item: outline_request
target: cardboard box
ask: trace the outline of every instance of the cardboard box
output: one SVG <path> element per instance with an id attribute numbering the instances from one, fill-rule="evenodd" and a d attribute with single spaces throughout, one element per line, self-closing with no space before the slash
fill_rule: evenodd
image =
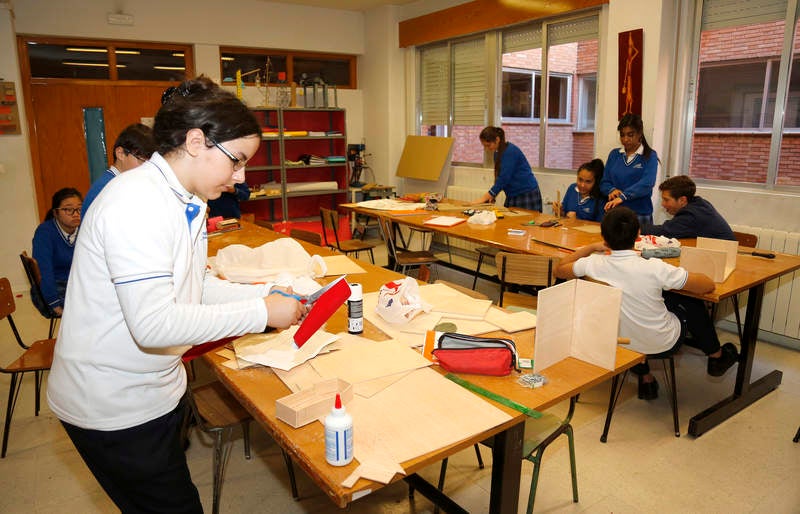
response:
<path id="1" fill-rule="evenodd" d="M 314 384 L 313 388 L 295 393 L 276 400 L 276 417 L 295 428 L 303 426 L 327 415 L 333 409 L 336 394 L 339 393 L 344 407 L 353 399 L 353 392 L 351 384 L 343 380 L 337 378 L 322 381 Z"/>
<path id="2" fill-rule="evenodd" d="M 604 368 L 613 370 L 615 365 L 622 293 L 620 289 L 590 281 L 574 279 L 538 292 L 537 319 L 534 353 L 534 372 L 538 373 L 552 365 L 568 357 L 574 357 Z"/>

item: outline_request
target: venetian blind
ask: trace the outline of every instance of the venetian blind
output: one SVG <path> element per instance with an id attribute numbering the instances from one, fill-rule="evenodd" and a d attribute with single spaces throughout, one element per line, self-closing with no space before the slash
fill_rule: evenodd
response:
<path id="1" fill-rule="evenodd" d="M 502 34 L 502 52 L 503 54 L 533 49 L 542 47 L 542 34 L 541 25 L 537 23 L 534 25 L 525 25 L 504 30 Z"/>
<path id="2" fill-rule="evenodd" d="M 598 38 L 598 16 L 591 16 L 561 23 L 548 25 L 548 39 L 551 46 Z"/>
<path id="3" fill-rule="evenodd" d="M 705 0 L 703 3 L 702 30 L 711 30 L 742 25 L 746 25 L 776 21 L 786 19 L 787 0 L 761 0 L 757 1 L 745 0 Z"/>
<path id="4" fill-rule="evenodd" d="M 423 125 L 448 125 L 449 121 L 450 62 L 448 44 L 425 47 L 420 50 L 421 58 L 421 112 Z"/>
<path id="5" fill-rule="evenodd" d="M 453 86 L 454 90 L 453 109 L 453 125 L 484 125 L 486 121 L 487 109 L 486 90 L 487 86 L 485 45 L 483 36 L 481 38 L 453 44 L 453 70 L 454 75 Z"/>

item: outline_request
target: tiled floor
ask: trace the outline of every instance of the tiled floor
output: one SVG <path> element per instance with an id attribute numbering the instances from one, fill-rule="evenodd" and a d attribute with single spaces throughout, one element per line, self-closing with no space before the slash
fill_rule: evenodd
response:
<path id="1" fill-rule="evenodd" d="M 685 435 L 689 417 L 730 393 L 735 371 L 717 379 L 705 374 L 705 359 L 690 348 L 682 352 L 677 364 L 682 438 L 673 437 L 670 408 L 664 395 L 651 403 L 635 399 L 635 382 L 628 380 L 606 444 L 599 443 L 610 384 L 605 383 L 582 395 L 574 418 L 580 503 L 571 502 L 568 459 L 564 440 L 553 444 L 545 454 L 536 503 L 536 512 L 629 513 L 651 512 L 666 513 L 800 513 L 800 445 L 791 442 L 800 422 L 800 352 L 765 343 L 758 344 L 753 376 L 757 378 L 775 367 L 784 371 L 783 382 L 779 389 L 698 439 Z M 33 377 L 25 378 L 11 428 L 8 456 L 0 462 L 0 513 L 117 512 L 72 447 L 59 423 L 45 405 L 39 417 L 33 417 Z M 241 434 L 236 434 L 222 492 L 221 511 L 231 513 L 281 513 L 340 512 L 302 471 L 297 471 L 301 500 L 293 501 L 279 447 L 256 426 L 252 431 L 253 459 L 244 460 Z M 491 470 L 490 451 L 482 450 L 488 468 L 479 471 L 471 447 L 450 460 L 446 491 L 472 513 L 487 512 Z M 404 483 L 398 482 L 357 501 L 348 510 L 352 513 L 385 513 L 432 512 L 431 504 L 419 495 L 410 503 Z M 193 433 L 188 455 L 190 468 L 206 509 L 211 512 L 211 440 Z M 25 339 L 45 337 L 48 325 L 33 309 L 26 295 L 18 300 L 16 320 Z M 0 360 L 4 365 L 20 354 L 4 321 L 0 331 Z M 524 512 L 532 465 L 524 461 L 520 512 Z M 442 269 L 435 271 L 439 277 L 471 285 L 471 278 Z M 0 374 L 0 406 L 5 413 L 8 376 Z M 434 481 L 439 471 L 437 464 L 423 471 L 423 476 Z M 489 283 L 480 280 L 478 287 L 491 295 L 497 294 Z M 722 341 L 734 341 L 733 334 L 721 333 Z M 553 410 L 563 414 L 566 404 Z"/>

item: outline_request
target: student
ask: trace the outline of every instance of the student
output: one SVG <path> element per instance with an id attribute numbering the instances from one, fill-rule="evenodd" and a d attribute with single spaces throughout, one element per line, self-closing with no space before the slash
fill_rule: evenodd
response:
<path id="1" fill-rule="evenodd" d="M 51 312 L 61 316 L 63 309 L 66 289 L 72 263 L 75 244 L 81 221 L 81 208 L 82 198 L 80 192 L 73 188 L 62 188 L 53 195 L 51 207 L 44 220 L 35 231 L 32 243 L 32 255 L 38 264 L 41 277 L 40 286 L 43 298 L 34 293 L 32 288 L 31 298 L 38 311 L 47 318 Z"/>
<path id="2" fill-rule="evenodd" d="M 250 199 L 250 190 L 247 184 L 243 182 L 237 183 L 221 194 L 219 198 L 213 200 L 209 199 L 208 204 L 210 210 L 209 217 L 221 216 L 224 218 L 241 218 L 241 210 L 239 202 Z"/>
<path id="3" fill-rule="evenodd" d="M 139 123 L 128 126 L 119 134 L 114 144 L 114 164 L 99 177 L 91 186 L 84 200 L 81 216 L 84 217 L 89 207 L 101 190 L 114 178 L 121 173 L 137 167 L 150 158 L 155 149 L 155 144 L 150 127 Z"/>
<path id="4" fill-rule="evenodd" d="M 599 185 L 603 175 L 604 166 L 602 159 L 593 159 L 592 161 L 582 164 L 578 169 L 576 182 L 569 186 L 563 198 L 562 203 L 553 202 L 553 209 L 557 216 L 564 215 L 569 218 L 601 222 L 604 214 L 605 198 L 600 191 Z"/>
<path id="5" fill-rule="evenodd" d="M 562 259 L 556 271 L 557 278 L 568 279 L 586 276 L 618 288 L 623 292 L 620 317 L 619 336 L 631 339 L 630 348 L 650 356 L 677 349 L 687 335 L 692 335 L 695 345 L 708 356 L 707 372 L 713 376 L 722 376 L 738 359 L 738 353 L 734 344 L 728 343 L 721 347 L 714 326 L 702 301 L 669 290 L 681 290 L 695 294 L 705 294 L 714 290 L 715 285 L 709 277 L 670 265 L 658 259 L 644 259 L 634 252 L 634 244 L 639 232 L 639 224 L 636 214 L 628 208 L 618 207 L 606 213 L 601 225 L 604 242 L 585 246 Z M 645 399 L 657 398 L 658 385 L 645 362 L 634 370 L 639 374 L 639 397 Z M 610 255 L 595 253 L 610 249 Z"/>
<path id="6" fill-rule="evenodd" d="M 488 126 L 481 131 L 479 138 L 485 150 L 494 152 L 495 183 L 481 198 L 471 203 L 475 205 L 485 203 L 494 203 L 497 196 L 502 190 L 506 196 L 504 207 L 516 207 L 542 212 L 541 196 L 537 181 L 526 158 L 520 149 L 515 145 L 506 141 L 504 130 L 498 127 Z"/>
<path id="7" fill-rule="evenodd" d="M 199 496 L 190 476 L 179 432 L 186 412 L 185 395 L 188 380 L 180 357 L 190 346 L 226 337 L 264 331 L 266 327 L 286 328 L 298 322 L 307 309 L 296 299 L 270 292 L 272 285 L 244 285 L 225 282 L 206 274 L 207 246 L 204 198 L 215 198 L 231 184 L 244 180 L 243 169 L 260 144 L 260 125 L 242 102 L 204 77 L 183 82 L 156 114 L 153 132 L 158 148 L 149 161 L 111 181 L 89 211 L 77 246 L 60 333 L 48 382 L 48 402 L 96 479 L 122 512 L 203 512 Z"/>
<path id="8" fill-rule="evenodd" d="M 701 197 L 695 196 L 696 186 L 692 179 L 684 175 L 679 175 L 666 180 L 659 185 L 662 200 L 661 205 L 673 218 L 666 221 L 661 225 L 644 225 L 641 230 L 641 234 L 666 236 L 672 238 L 688 238 L 705 237 L 729 240 L 736 240 L 731 227 L 712 205 Z"/>
<path id="9" fill-rule="evenodd" d="M 604 208 L 607 211 L 621 205 L 628 207 L 637 213 L 640 225 L 652 223 L 653 206 L 651 198 L 656 179 L 659 161 L 656 151 L 650 147 L 643 133 L 643 123 L 641 118 L 634 114 L 626 114 L 619 122 L 617 129 L 619 131 L 622 147 L 611 150 L 606 161 L 604 174 L 600 184 L 601 192 L 609 198 Z"/>

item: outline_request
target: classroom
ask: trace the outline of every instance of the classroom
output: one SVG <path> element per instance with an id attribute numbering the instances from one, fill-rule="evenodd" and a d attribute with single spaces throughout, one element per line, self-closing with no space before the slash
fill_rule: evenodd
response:
<path id="1" fill-rule="evenodd" d="M 0 0 L 0 82 L 14 87 L 17 132 L 0 132 L 0 209 L 4 216 L 0 270 L 17 295 L 20 331 L 30 341 L 47 333 L 47 324 L 28 301 L 28 281 L 19 259 L 48 208 L 53 191 L 69 185 L 62 177 L 80 177 L 83 194 L 91 181 L 86 169 L 72 169 L 44 175 L 45 160 L 56 161 L 73 141 L 83 146 L 83 127 L 47 127 L 47 113 L 38 112 L 26 94 L 34 90 L 29 64 L 20 62 L 25 42 L 124 42 L 132 47 L 179 45 L 187 50 L 194 76 L 204 74 L 233 93 L 237 87 L 223 75 L 222 55 L 266 49 L 345 62 L 351 77 L 324 98 L 346 113 L 346 144 L 362 145 L 367 164 L 360 181 L 392 187 L 397 194 L 434 191 L 455 199 L 472 200 L 494 181 L 491 152 L 484 152 L 477 135 L 485 125 L 502 124 L 531 161 L 546 210 L 574 182 L 576 166 L 619 146 L 620 85 L 627 73 L 621 45 L 635 36 L 639 60 L 637 101 L 648 143 L 659 154 L 658 180 L 686 173 L 695 178 L 697 194 L 710 201 L 735 230 L 759 234 L 759 249 L 795 255 L 800 254 L 800 160 L 790 157 L 800 121 L 795 78 L 797 13 L 785 14 L 786 8 L 800 9 L 794 1 L 748 2 L 744 0 L 571 0 L 566 2 L 478 0 L 235 0 L 231 2 L 126 0 Z M 800 445 L 791 443 L 800 420 L 800 271 L 782 277 L 782 293 L 766 287 L 752 378 L 776 368 L 784 373 L 779 388 L 698 438 L 685 433 L 688 419 L 735 386 L 733 371 L 720 380 L 706 378 L 701 356 L 690 353 L 680 361 L 682 437 L 672 435 L 670 407 L 663 395 L 656 403 L 627 398 L 618 408 L 608 444 L 599 443 L 608 401 L 609 380 L 581 394 L 574 420 L 581 501 L 571 502 L 567 444 L 555 442 L 544 458 L 535 511 L 557 512 L 798 512 L 800 492 L 791 478 L 800 476 Z M 8 454 L 0 463 L 0 512 L 117 511 L 86 467 L 45 402 L 38 417 L 32 416 L 32 386 L 24 384 L 14 416 Z M 293 500 L 280 447 L 253 422 L 253 460 L 241 458 L 241 436 L 236 436 L 226 472 L 221 508 L 228 512 L 336 512 L 341 509 L 296 465 L 300 499 Z M 738 71 L 719 64 L 697 70 L 701 31 L 752 24 L 770 27 L 772 54 L 742 56 L 749 66 Z M 527 94 L 541 86 L 542 63 L 525 63 L 525 41 L 546 34 L 555 52 L 559 37 L 592 44 L 577 48 L 594 56 L 586 69 L 565 72 L 551 59 L 549 122 L 540 128 L 539 106 L 511 101 L 511 93 Z M 472 512 L 486 511 L 491 488 L 491 451 L 485 469 L 478 469 L 472 445 L 451 457 L 445 492 Z M 455 141 L 438 181 L 415 181 L 396 174 L 409 136 L 451 136 Z M 412 503 L 401 480 L 351 503 L 351 512 L 431 512 L 434 506 L 418 493 Z M 735 75 L 752 79 L 745 86 L 772 80 L 769 91 L 751 90 L 724 105 L 723 93 L 695 97 L 697 81 L 716 75 L 720 88 Z M 193 438 L 188 462 L 205 508 L 211 511 L 211 449 Z M 475 243 L 437 237 L 436 244 L 469 259 L 462 269 L 439 268 L 439 278 L 471 284 Z M 480 57 L 463 68 L 479 77 L 482 105 L 459 104 L 458 59 Z M 264 105 L 264 86 L 245 79 L 242 97 L 249 107 Z M 0 365 L 16 358 L 19 349 L 3 327 Z M 724 342 L 736 339 L 736 323 L 728 316 L 716 326 Z M 277 216 L 261 200 L 242 209 L 266 220 Z M 522 468 L 519 511 L 524 512 L 531 465 Z M 668 219 L 656 186 L 652 197 L 656 224 Z M 436 461 L 419 473 L 434 484 L 440 469 Z M 152 117 L 167 81 L 160 80 L 149 106 Z M 449 70 L 438 84 L 424 70 L 443 67 Z M 703 120 L 698 105 L 721 110 Z M 351 202 L 346 183 L 336 201 Z M 570 402 L 563 401 L 552 409 L 563 416 Z M 728 14 L 709 21 L 712 6 Z M 320 204 L 300 196 L 293 205 Z M 771 117 L 781 114 L 784 123 L 773 128 Z M 46 99 L 46 87 L 37 87 L 35 93 Z M 0 390 L 8 386 L 8 375 L 2 374 Z M 444 111 L 429 108 L 441 100 Z"/>

